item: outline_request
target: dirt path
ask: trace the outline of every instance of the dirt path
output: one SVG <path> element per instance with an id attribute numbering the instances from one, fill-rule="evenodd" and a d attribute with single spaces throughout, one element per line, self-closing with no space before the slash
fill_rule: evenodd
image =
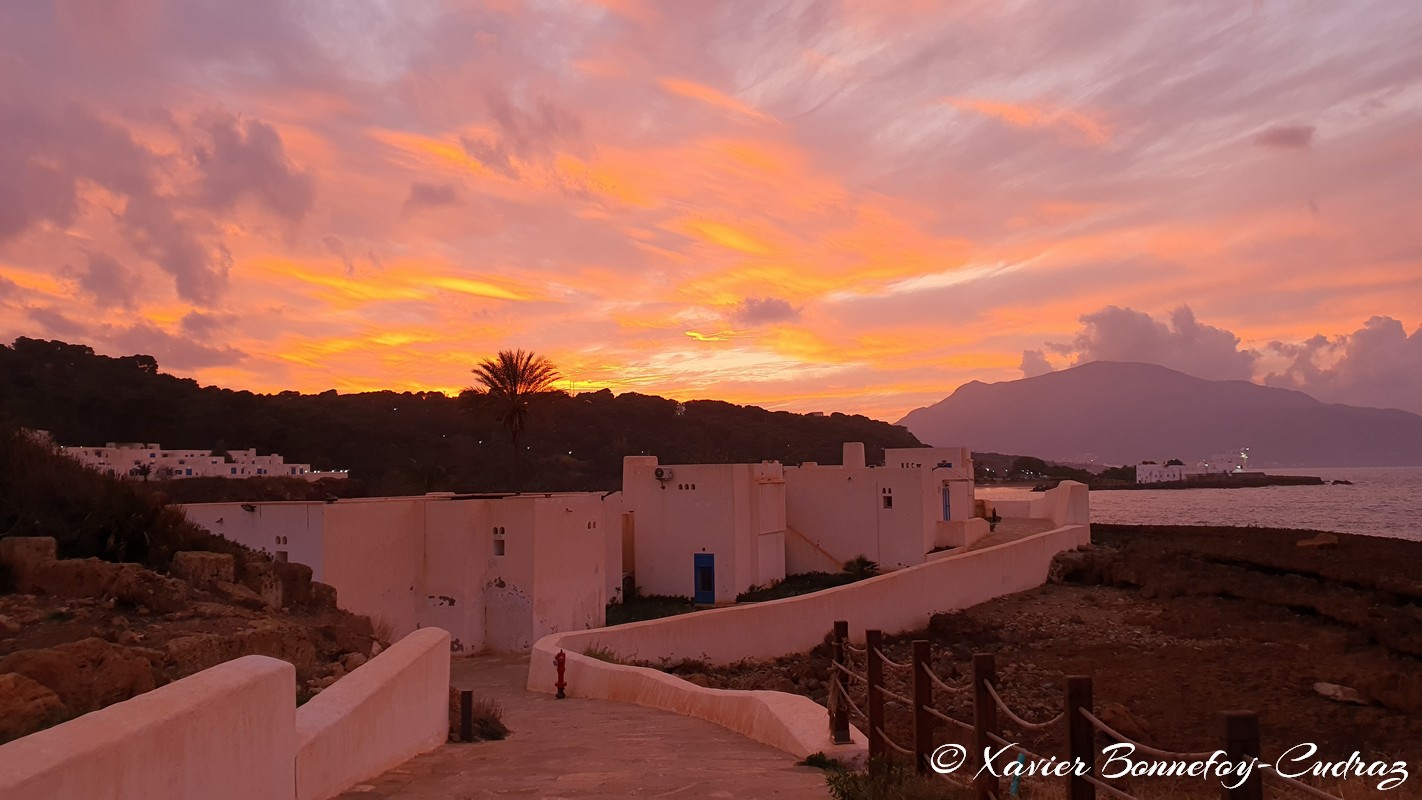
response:
<path id="1" fill-rule="evenodd" d="M 541 798 L 786 798 L 822 800 L 829 796 L 820 770 L 794 766 L 791 756 L 704 721 L 628 704 L 581 698 L 559 699 L 526 691 L 527 657 L 494 656 L 454 660 L 452 684 L 492 696 L 504 706 L 504 722 L 513 732 L 507 741 L 444 745 L 340 796 L 344 799 L 460 800 L 512 797 Z"/>

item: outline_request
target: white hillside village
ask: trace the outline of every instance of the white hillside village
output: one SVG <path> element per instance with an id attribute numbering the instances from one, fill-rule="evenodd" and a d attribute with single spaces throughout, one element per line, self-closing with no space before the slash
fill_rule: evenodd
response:
<path id="1" fill-rule="evenodd" d="M 312 470 L 310 464 L 290 464 L 279 454 L 258 455 L 255 449 L 222 451 L 165 449 L 155 443 L 122 443 L 110 442 L 102 446 L 62 446 L 61 452 L 110 477 L 149 477 L 159 480 L 204 477 L 242 478 L 262 476 L 288 476 L 313 481 L 325 478 L 348 478 L 346 470 L 326 471 Z"/>

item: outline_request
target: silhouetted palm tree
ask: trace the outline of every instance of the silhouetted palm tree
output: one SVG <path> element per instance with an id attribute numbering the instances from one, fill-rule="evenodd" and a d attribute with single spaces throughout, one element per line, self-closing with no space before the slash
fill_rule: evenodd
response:
<path id="1" fill-rule="evenodd" d="M 527 423 L 530 401 L 536 395 L 550 391 L 559 376 L 554 365 L 541 355 L 521 350 L 500 351 L 497 356 L 480 362 L 472 371 L 478 384 L 473 391 L 485 394 L 492 399 L 500 421 L 510 434 L 514 451 L 513 467 L 515 488 L 519 485 L 520 457 L 519 438 Z"/>

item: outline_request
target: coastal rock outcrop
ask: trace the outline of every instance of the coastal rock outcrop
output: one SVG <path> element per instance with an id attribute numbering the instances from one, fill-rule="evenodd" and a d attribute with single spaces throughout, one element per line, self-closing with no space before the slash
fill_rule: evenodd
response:
<path id="1" fill-rule="evenodd" d="M 13 673 L 0 674 L 0 744 L 27 734 L 32 731 L 60 722 L 69 714 L 63 703 L 54 691 L 24 675 Z"/>
<path id="2" fill-rule="evenodd" d="M 47 648 L 22 650 L 0 659 L 0 674 L 15 673 L 22 675 L 54 692 L 70 714 L 78 715 L 127 699 L 155 688 L 154 674 L 149 661 L 127 648 L 95 637 Z"/>

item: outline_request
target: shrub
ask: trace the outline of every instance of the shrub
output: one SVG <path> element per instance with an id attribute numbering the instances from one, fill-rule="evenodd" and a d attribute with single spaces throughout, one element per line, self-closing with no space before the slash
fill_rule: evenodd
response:
<path id="1" fill-rule="evenodd" d="M 811 754 L 801 761 L 797 762 L 797 766 L 807 766 L 827 771 L 832 770 L 842 770 L 842 764 L 839 760 L 827 756 L 821 751 Z"/>
<path id="2" fill-rule="evenodd" d="M 491 741 L 504 739 L 510 732 L 502 720 L 503 708 L 497 701 L 487 698 L 478 698 L 473 701 L 472 711 L 473 733 L 475 741 L 487 740 Z"/>
<path id="3" fill-rule="evenodd" d="M 879 565 L 865 556 L 861 555 L 844 564 L 841 573 L 855 581 L 866 579 L 878 575 L 880 571 Z"/>

